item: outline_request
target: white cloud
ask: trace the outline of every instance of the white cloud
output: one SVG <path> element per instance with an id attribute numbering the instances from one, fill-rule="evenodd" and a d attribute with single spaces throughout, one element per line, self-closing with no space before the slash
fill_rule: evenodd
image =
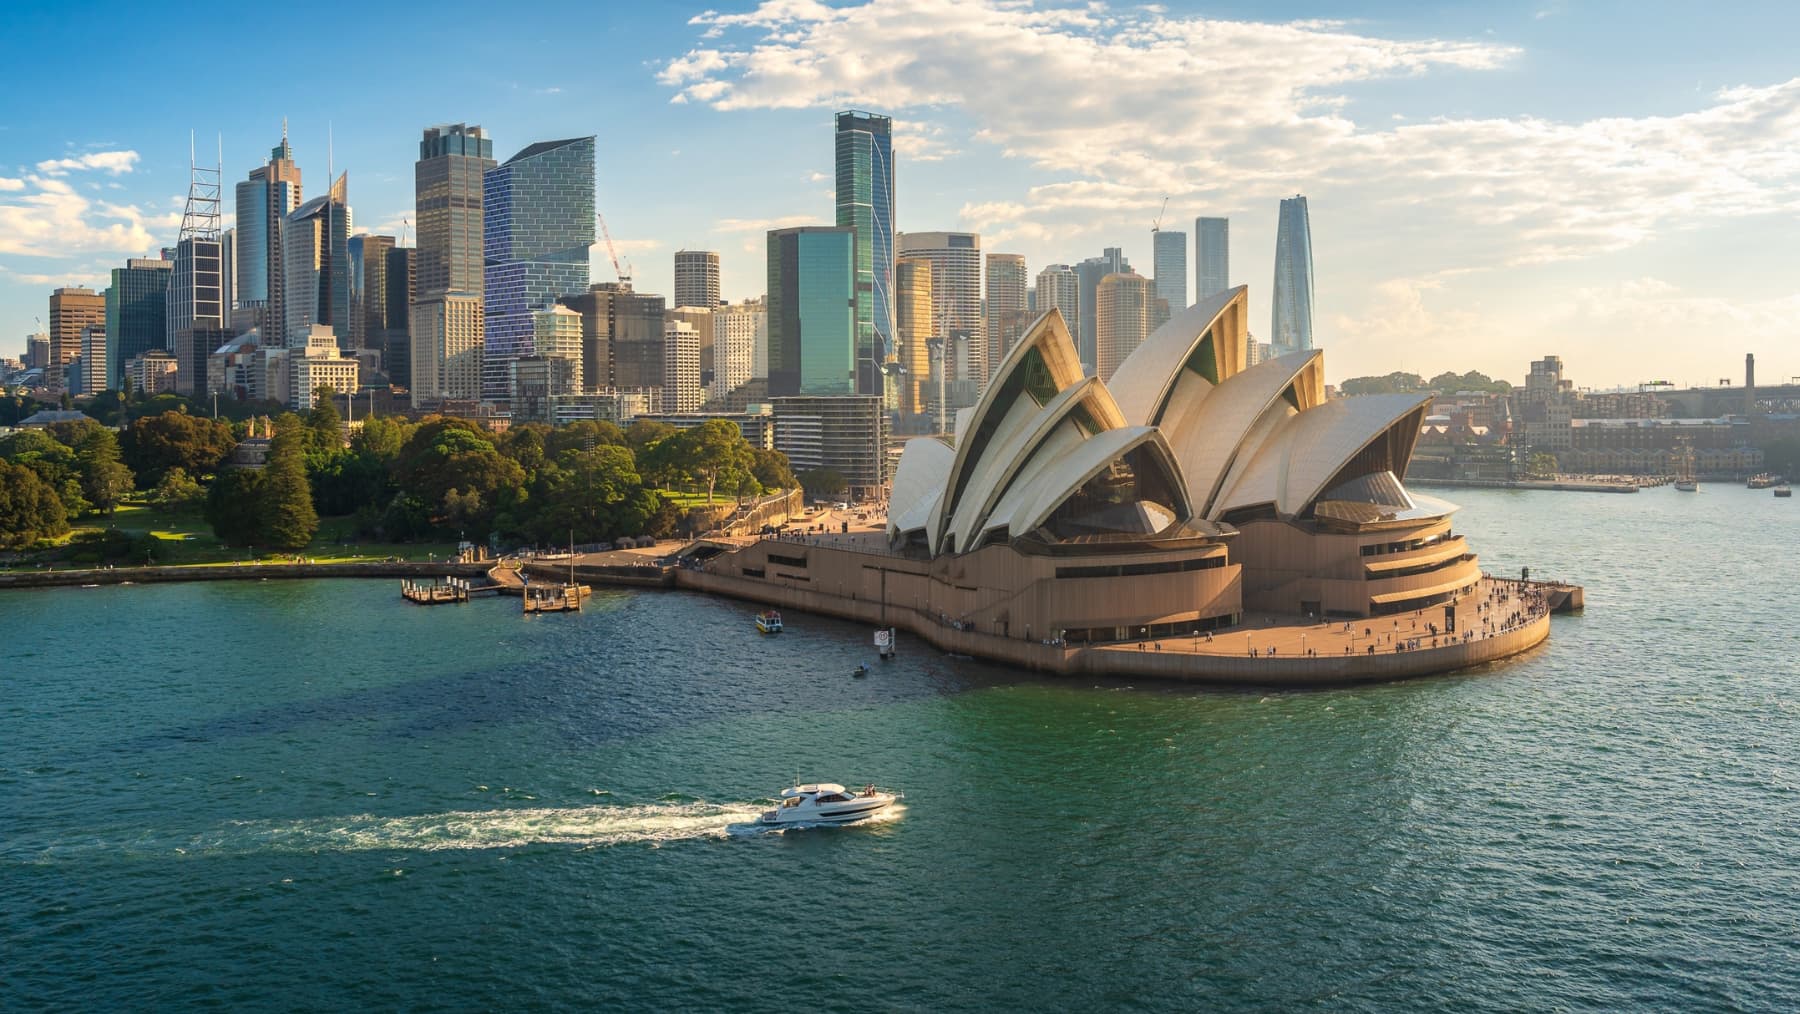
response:
<path id="1" fill-rule="evenodd" d="M 27 175 L 21 188 L 7 188 L 9 195 L 0 199 L 0 254 L 40 257 L 65 257 L 91 253 L 113 253 L 128 256 L 142 255 L 158 248 L 158 235 L 168 239 L 181 220 L 179 212 L 156 213 L 143 211 L 137 205 L 109 203 L 84 196 L 65 180 L 52 176 Z"/>
<path id="2" fill-rule="evenodd" d="M 717 221 L 714 227 L 715 231 L 724 233 L 757 232 L 765 232 L 769 230 L 810 225 L 831 225 L 819 215 L 800 214 L 756 219 L 723 218 Z"/>
<path id="3" fill-rule="evenodd" d="M 72 270 L 54 273 L 32 272 L 20 272 L 0 264 L 0 273 L 10 280 L 24 285 L 60 287 L 65 286 L 81 286 L 102 288 L 110 283 L 110 271 L 95 269 Z"/>
<path id="4" fill-rule="evenodd" d="M 971 137 L 1031 166 L 1042 182 L 1014 195 L 964 206 L 963 223 L 1001 240 L 1060 236 L 1063 256 L 1100 228 L 1151 220 L 1165 195 L 1186 208 L 1269 208 L 1275 196 L 1305 191 L 1314 209 L 1315 235 L 1357 236 L 1354 257 L 1381 259 L 1400 275 L 1425 278 L 1440 270 L 1540 264 L 1616 251 L 1698 220 L 1800 210 L 1800 80 L 1722 91 L 1694 111 L 1675 115 L 1562 121 L 1528 116 L 1391 120 L 1389 109 L 1364 114 L 1349 101 L 1348 89 L 1363 82 L 1428 75 L 1503 72 L 1518 60 L 1517 48 L 1487 41 L 1381 38 L 1338 22 L 1253 23 L 1112 7 L 1046 8 L 1022 3 L 957 0 L 865 0 L 835 7 L 804 0 L 771 0 L 744 14 L 702 14 L 691 23 L 708 31 L 695 48 L 664 65 L 658 78 L 681 98 L 725 110 L 868 107 L 915 115 L 952 108 L 973 127 Z M 940 127 L 902 120 L 895 146 L 915 161 L 955 156 Z"/>
<path id="5" fill-rule="evenodd" d="M 48 176 L 61 176 L 73 171 L 100 170 L 116 175 L 132 172 L 140 156 L 134 150 L 90 152 L 66 158 L 40 161 L 36 166 L 38 172 Z"/>
<path id="6" fill-rule="evenodd" d="M 24 189 L 26 185 L 24 180 L 4 177 L 0 177 L 0 192 L 16 192 Z"/>

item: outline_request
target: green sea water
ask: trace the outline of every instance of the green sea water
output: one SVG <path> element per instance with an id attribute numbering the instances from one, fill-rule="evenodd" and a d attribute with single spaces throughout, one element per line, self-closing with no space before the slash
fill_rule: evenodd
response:
<path id="1" fill-rule="evenodd" d="M 1762 493 L 1707 484 L 1697 496 L 1656 489 L 1633 496 L 1454 490 L 1459 526 L 1493 571 L 1584 582 L 1588 614 L 1556 620 L 1550 643 L 1517 660 L 1449 677 L 1325 692 L 1238 692 L 1036 676 L 943 656 L 902 638 L 900 658 L 878 663 L 863 628 L 796 614 L 780 638 L 758 637 L 747 604 L 674 593 L 598 593 L 585 613 L 523 618 L 514 599 L 424 609 L 402 603 L 393 581 L 227 583 L 0 592 L 0 1009 L 1086 1009 L 1547 1009 L 1792 1010 L 1800 1006 L 1800 652 L 1793 571 L 1800 508 Z M 796 779 L 891 784 L 907 794 L 901 814 L 869 826 L 768 833 L 749 824 L 771 795 Z"/>

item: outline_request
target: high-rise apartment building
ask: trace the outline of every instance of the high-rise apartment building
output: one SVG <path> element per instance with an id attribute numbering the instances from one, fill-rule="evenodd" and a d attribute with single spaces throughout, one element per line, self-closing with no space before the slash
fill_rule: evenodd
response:
<path id="1" fill-rule="evenodd" d="M 979 234 L 944 232 L 912 232 L 899 236 L 900 257 L 921 258 L 931 261 L 932 317 L 940 335 L 948 339 L 949 380 L 966 381 L 978 386 L 987 380 L 987 350 L 981 296 L 982 257 Z"/>
<path id="2" fill-rule="evenodd" d="M 772 230 L 767 235 L 767 303 L 769 338 L 769 391 L 771 395 L 847 395 L 856 393 L 856 231 L 851 227 L 814 226 Z"/>
<path id="3" fill-rule="evenodd" d="M 534 312 L 534 342 L 533 353 L 536 357 L 561 359 L 570 364 L 567 371 L 569 389 L 559 393 L 579 393 L 585 390 L 583 372 L 582 321 L 580 312 L 558 304 L 552 304 Z"/>
<path id="4" fill-rule="evenodd" d="M 668 320 L 665 327 L 663 360 L 664 374 L 661 382 L 663 411 L 684 414 L 698 412 L 703 404 L 704 396 L 701 384 L 700 353 L 700 337 L 694 325 L 684 320 Z"/>
<path id="5" fill-rule="evenodd" d="M 667 303 L 661 295 L 633 292 L 627 283 L 595 283 L 584 292 L 558 297 L 557 301 L 582 315 L 582 332 L 585 381 L 589 390 L 612 388 L 639 390 L 660 385 L 662 373 L 662 344 Z"/>
<path id="6" fill-rule="evenodd" d="M 316 324 L 330 327 L 341 348 L 352 348 L 350 236 L 352 217 L 347 201 L 347 173 L 332 182 L 326 194 L 304 203 L 284 220 L 282 231 L 284 342 L 287 347 L 299 349 L 318 339 L 311 327 Z M 265 331 L 265 345 L 284 344 L 270 341 Z"/>
<path id="7" fill-rule="evenodd" d="M 896 263 L 896 328 L 900 354 L 899 359 L 904 371 L 898 411 L 916 416 L 929 410 L 929 401 L 935 397 L 930 342 L 936 335 L 936 323 L 932 309 L 932 261 L 923 257 L 903 257 Z"/>
<path id="8" fill-rule="evenodd" d="M 853 496 L 877 496 L 888 477 L 887 440 L 887 415 L 881 398 L 870 396 L 822 397 L 794 396 L 771 398 L 775 428 L 775 448 L 787 455 L 796 473 L 827 467 L 842 473 Z"/>
<path id="9" fill-rule="evenodd" d="M 766 315 L 760 302 L 720 306 L 712 312 L 713 336 L 713 374 L 707 397 L 710 401 L 723 403 L 752 378 L 758 342 L 766 342 Z"/>
<path id="10" fill-rule="evenodd" d="M 1096 304 L 1096 372 L 1103 382 L 1110 380 L 1114 371 L 1149 336 L 1155 296 L 1152 281 L 1134 273 L 1108 274 L 1097 287 Z"/>
<path id="11" fill-rule="evenodd" d="M 495 167 L 492 143 L 480 127 L 457 123 L 424 129 L 415 166 L 415 214 L 417 218 L 416 290 L 421 296 L 448 290 L 481 296 L 484 283 L 484 175 Z"/>
<path id="12" fill-rule="evenodd" d="M 855 293 L 856 345 L 855 390 L 862 394 L 881 394 L 883 387 L 881 366 L 893 341 L 894 208 L 895 204 L 891 119 L 887 116 L 859 111 L 842 111 L 835 118 L 835 183 L 836 225 L 855 230 Z"/>
<path id="13" fill-rule="evenodd" d="M 1166 306 L 1164 319 L 1187 308 L 1187 236 L 1185 232 L 1158 229 L 1153 232 L 1153 264 L 1155 297 Z"/>
<path id="14" fill-rule="evenodd" d="M 530 353 L 533 330 L 532 311 L 563 296 L 583 293 L 589 286 L 589 249 L 595 241 L 595 136 L 530 144 L 507 161 L 485 172 L 483 203 L 485 265 L 484 286 L 486 333 L 483 367 L 483 398 L 500 401 L 508 397 L 510 360 Z"/>
<path id="15" fill-rule="evenodd" d="M 1098 285 L 1109 274 L 1132 273 L 1129 261 L 1125 259 L 1120 248 L 1104 248 L 1101 257 L 1087 259 L 1076 265 L 1079 289 L 1078 296 L 1079 320 L 1072 330 L 1077 340 L 1078 352 L 1085 371 L 1091 374 L 1096 371 L 1097 357 L 1097 342 L 1096 319 Z"/>
<path id="16" fill-rule="evenodd" d="M 989 252 L 986 256 L 986 301 L 987 362 L 996 365 L 1019 339 L 1030 322 L 1026 305 L 1027 275 L 1025 259 L 1022 255 Z"/>
<path id="17" fill-rule="evenodd" d="M 111 283 L 105 292 L 106 376 L 108 384 L 116 386 L 122 381 L 126 362 L 154 349 L 167 349 L 168 343 L 166 304 L 173 262 L 159 259 L 129 259 L 124 268 L 111 269 Z"/>
<path id="18" fill-rule="evenodd" d="M 674 306 L 714 308 L 720 303 L 719 254 L 715 251 L 693 250 L 678 250 L 674 256 Z"/>
<path id="19" fill-rule="evenodd" d="M 49 358 L 45 366 L 45 383 L 54 391 L 66 390 L 67 378 L 64 371 L 68 364 L 82 353 L 82 336 L 84 329 L 94 326 L 105 327 L 105 297 L 85 287 L 64 287 L 53 290 L 49 302 Z"/>
<path id="20" fill-rule="evenodd" d="M 1196 279 L 1195 302 L 1202 301 L 1229 288 L 1229 223 L 1226 217 L 1199 217 L 1195 219 Z"/>
<path id="21" fill-rule="evenodd" d="M 1314 348 L 1313 321 L 1313 264 L 1307 201 L 1303 195 L 1280 201 L 1275 270 L 1272 292 L 1272 317 L 1271 340 L 1277 356 Z"/>
<path id="22" fill-rule="evenodd" d="M 1076 270 L 1065 264 L 1054 264 L 1046 267 L 1037 274 L 1035 316 L 1043 314 L 1054 308 L 1060 311 L 1066 325 L 1073 334 L 1079 325 L 1081 311 L 1079 279 Z"/>
<path id="23" fill-rule="evenodd" d="M 239 332 L 259 328 L 264 346 L 284 347 L 286 338 L 280 333 L 285 321 L 281 298 L 284 286 L 282 228 L 286 218 L 302 204 L 302 174 L 293 157 L 284 121 L 282 141 L 270 151 L 269 162 L 252 170 L 235 188 L 234 283 L 236 306 L 228 323 Z"/>
<path id="24" fill-rule="evenodd" d="M 666 321 L 681 321 L 690 325 L 695 331 L 698 353 L 700 385 L 703 391 L 710 386 L 714 370 L 715 327 L 713 317 L 713 309 L 700 306 L 673 306 L 667 312 Z M 665 405 L 664 411 L 676 411 L 671 407 Z"/>
<path id="25" fill-rule="evenodd" d="M 95 394 L 108 388 L 107 369 L 108 339 L 105 323 L 98 323 L 83 327 L 81 334 L 80 352 L 70 369 L 79 376 L 69 376 L 69 386 L 74 393 Z"/>
<path id="26" fill-rule="evenodd" d="M 473 293 L 440 291 L 422 295 L 411 308 L 410 390 L 412 406 L 416 409 L 436 406 L 447 400 L 470 401 L 481 398 L 483 334 L 483 305 L 481 297 Z"/>

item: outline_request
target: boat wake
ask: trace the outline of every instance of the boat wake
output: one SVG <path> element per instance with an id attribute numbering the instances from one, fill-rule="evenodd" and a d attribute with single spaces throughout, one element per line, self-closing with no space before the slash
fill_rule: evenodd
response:
<path id="1" fill-rule="evenodd" d="M 363 815 L 284 822 L 245 822 L 228 825 L 212 840 L 196 839 L 189 851 L 214 852 L 304 852 L 394 850 L 425 851 L 514 848 L 533 845 L 597 847 L 639 843 L 655 845 L 689 839 L 729 837 L 735 824 L 753 820 L 761 808 L 749 803 L 718 804 L 695 801 L 636 805 L 455 811 L 437 814 L 402 816 Z"/>

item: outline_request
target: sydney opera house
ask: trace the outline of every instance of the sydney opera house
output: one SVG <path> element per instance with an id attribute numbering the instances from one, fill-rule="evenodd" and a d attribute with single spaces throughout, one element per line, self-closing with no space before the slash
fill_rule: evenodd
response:
<path id="1" fill-rule="evenodd" d="M 1081 647 L 1235 627 L 1249 613 L 1350 619 L 1421 610 L 1471 593 L 1482 577 L 1476 557 L 1452 527 L 1453 504 L 1409 490 L 1403 479 L 1430 397 L 1405 395 L 1325 399 L 1322 351 L 1301 352 L 1246 366 L 1246 290 L 1240 286 L 1189 308 L 1159 328 L 1105 380 L 1084 374 L 1065 322 L 1055 310 L 1039 318 L 997 367 L 976 405 L 957 414 L 954 438 L 920 437 L 906 444 L 892 482 L 887 530 L 808 541 L 768 540 L 711 561 L 717 591 L 871 620 Z"/>

